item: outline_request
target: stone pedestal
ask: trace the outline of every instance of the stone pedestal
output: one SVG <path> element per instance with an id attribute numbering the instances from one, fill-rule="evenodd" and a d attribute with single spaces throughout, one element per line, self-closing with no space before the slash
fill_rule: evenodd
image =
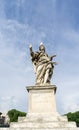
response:
<path id="1" fill-rule="evenodd" d="M 42 114 L 46 114 L 44 113 L 49 114 L 56 114 L 56 104 L 55 100 L 56 86 L 54 85 L 50 85 L 48 86 L 33 86 L 27 87 L 27 88 L 29 95 L 29 104 L 28 113 L 32 114 L 31 113 L 37 114 L 36 113 Z"/>
<path id="2" fill-rule="evenodd" d="M 12 123 L 10 124 L 10 128 L 5 128 L 5 130 L 79 130 L 79 128 L 76 127 L 76 123 L 74 122 L 68 122 L 67 117 L 65 116 L 61 116 L 57 113 L 56 106 L 55 98 L 56 90 L 56 86 L 54 85 L 48 85 L 44 86 L 31 86 L 27 87 L 28 94 L 29 98 L 29 103 L 28 112 L 26 117 L 20 117 L 18 118 L 18 122 L 14 123 Z M 4 128 L 0 128 L 0 130 L 4 130 Z"/>

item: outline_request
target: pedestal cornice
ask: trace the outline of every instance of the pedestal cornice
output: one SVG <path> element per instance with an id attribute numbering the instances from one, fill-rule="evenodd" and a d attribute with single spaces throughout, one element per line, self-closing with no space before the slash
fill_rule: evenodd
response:
<path id="1" fill-rule="evenodd" d="M 37 85 L 33 86 L 27 86 L 26 88 L 28 92 L 31 90 L 43 90 L 50 89 L 48 90 L 53 89 L 54 89 L 54 93 L 56 93 L 57 88 L 56 85 Z"/>

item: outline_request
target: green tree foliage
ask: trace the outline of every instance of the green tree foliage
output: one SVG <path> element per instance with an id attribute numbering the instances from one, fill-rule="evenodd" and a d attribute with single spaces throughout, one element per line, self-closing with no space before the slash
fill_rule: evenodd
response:
<path id="1" fill-rule="evenodd" d="M 25 112 L 21 112 L 15 109 L 11 109 L 13 110 L 9 110 L 8 113 L 7 113 L 10 119 L 10 122 L 17 122 L 18 120 L 19 115 L 21 117 L 26 116 L 26 113 Z"/>
<path id="2" fill-rule="evenodd" d="M 68 119 L 68 121 L 75 121 L 78 127 L 79 127 L 79 111 L 72 113 L 71 112 L 66 114 Z"/>

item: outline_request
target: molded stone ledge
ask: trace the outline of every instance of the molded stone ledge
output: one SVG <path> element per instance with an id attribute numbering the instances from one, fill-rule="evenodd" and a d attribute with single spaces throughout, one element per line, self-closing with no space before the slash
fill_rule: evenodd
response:
<path id="1" fill-rule="evenodd" d="M 28 92 L 31 90 L 43 90 L 50 89 L 54 89 L 55 94 L 57 89 L 56 85 L 36 85 L 34 86 L 27 86 L 26 88 Z"/>
<path id="2" fill-rule="evenodd" d="M 28 122 L 28 120 L 31 122 L 40 120 L 41 118 L 41 120 L 46 122 L 49 121 L 47 122 L 52 121 L 50 122 L 57 121 L 61 121 L 68 122 L 67 116 L 58 116 L 60 115 L 55 116 L 49 115 L 51 116 L 47 115 L 42 115 L 38 114 L 34 115 L 32 112 L 32 115 L 28 113 L 27 116 L 28 117 L 20 117 L 18 118 L 18 122 Z"/>

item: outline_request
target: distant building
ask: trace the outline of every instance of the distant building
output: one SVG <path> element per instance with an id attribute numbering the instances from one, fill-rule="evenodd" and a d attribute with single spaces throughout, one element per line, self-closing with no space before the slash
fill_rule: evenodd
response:
<path id="1" fill-rule="evenodd" d="M 10 120 L 9 119 L 7 116 L 7 115 L 2 114 L 1 116 L 0 114 L 0 127 L 9 127 Z"/>

